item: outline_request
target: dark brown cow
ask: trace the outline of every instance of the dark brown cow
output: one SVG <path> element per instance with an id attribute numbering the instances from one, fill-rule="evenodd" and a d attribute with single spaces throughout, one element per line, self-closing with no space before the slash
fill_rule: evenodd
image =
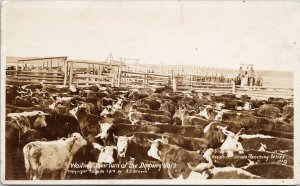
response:
<path id="1" fill-rule="evenodd" d="M 257 109 L 257 113 L 261 115 L 266 116 L 272 119 L 278 118 L 280 113 L 281 113 L 281 110 L 276 106 L 274 105 L 267 104 L 260 106 L 258 110 Z"/>
<path id="2" fill-rule="evenodd" d="M 260 176 L 265 179 L 290 179 L 294 178 L 294 169 L 292 166 L 279 164 L 277 163 L 259 163 L 261 164 L 257 164 L 250 166 L 247 168 L 245 170 L 253 174 Z"/>
<path id="3" fill-rule="evenodd" d="M 166 140 L 158 139 L 153 141 L 150 148 L 148 152 L 148 156 L 152 157 L 162 162 L 162 164 L 169 164 L 169 166 L 166 166 L 162 168 L 162 172 L 163 178 L 167 179 L 168 178 L 177 178 L 181 177 L 185 179 L 189 177 L 189 175 L 191 172 L 190 168 L 188 167 L 188 163 L 192 165 L 197 165 L 201 163 L 202 162 L 207 162 L 207 160 L 201 155 L 194 151 L 188 151 L 182 148 L 175 145 L 169 144 Z"/>

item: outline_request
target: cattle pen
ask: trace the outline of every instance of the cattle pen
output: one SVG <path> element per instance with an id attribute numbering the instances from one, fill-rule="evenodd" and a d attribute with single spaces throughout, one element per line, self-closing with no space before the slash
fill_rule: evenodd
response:
<path id="1" fill-rule="evenodd" d="M 51 179 L 60 180 L 91 179 L 95 180 L 114 179 L 171 179 L 185 175 L 184 179 L 195 179 L 192 175 L 204 161 L 210 172 L 204 179 L 216 179 L 218 175 L 215 170 L 228 174 L 223 178 L 232 178 L 231 174 L 239 173 L 233 178 L 279 178 L 275 170 L 286 169 L 280 178 L 293 178 L 294 120 L 293 89 L 267 86 L 252 86 L 240 85 L 230 78 L 219 78 L 215 76 L 200 77 L 199 74 L 179 73 L 171 69 L 168 74 L 151 71 L 131 71 L 126 64 L 118 61 L 97 61 L 68 59 L 64 57 L 54 57 L 52 58 L 40 58 L 22 59 L 14 65 L 8 64 L 6 74 L 7 83 L 6 87 L 5 148 L 5 180 L 22 180 L 31 179 L 44 180 Z M 258 166 L 266 166 L 267 171 L 257 173 L 250 168 Z M 269 159 L 261 159 L 256 156 L 265 156 Z M 238 171 L 245 171 L 243 176 Z M 146 164 L 152 168 L 145 169 Z M 250 177 L 243 177 L 250 173 Z"/>
<path id="2" fill-rule="evenodd" d="M 52 86 L 53 85 L 68 86 L 73 84 L 79 87 L 84 87 L 98 84 L 102 86 L 136 88 L 157 88 L 167 86 L 173 87 L 173 91 L 184 92 L 193 90 L 199 92 L 211 92 L 217 94 L 221 94 L 232 93 L 238 95 L 246 94 L 255 98 L 279 97 L 286 98 L 294 98 L 294 88 L 267 86 L 248 86 L 236 84 L 233 78 L 225 78 L 214 76 L 199 76 L 199 71 L 197 74 L 187 73 L 186 71 L 178 72 L 176 68 L 168 70 L 168 73 L 154 73 L 154 71 L 147 70 L 147 72 L 136 70 L 140 68 L 130 69 L 128 65 L 122 60 L 117 61 L 112 59 L 104 61 L 78 60 L 68 59 L 67 56 L 59 56 L 57 57 L 48 57 L 18 58 L 15 62 L 7 58 L 6 81 L 9 84 L 14 84 L 21 85 L 33 83 L 41 83 Z"/>

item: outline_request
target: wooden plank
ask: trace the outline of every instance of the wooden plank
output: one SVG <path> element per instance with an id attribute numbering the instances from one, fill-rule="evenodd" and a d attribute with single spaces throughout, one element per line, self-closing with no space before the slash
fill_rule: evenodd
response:
<path id="1" fill-rule="evenodd" d="M 65 76 L 57 75 L 49 75 L 43 74 L 45 75 L 40 74 L 36 75 L 32 74 L 17 74 L 17 77 L 51 77 L 63 79 L 64 77 Z"/>
<path id="2" fill-rule="evenodd" d="M 247 89 L 278 89 L 289 90 L 293 90 L 293 88 L 282 87 L 268 86 L 243 86 L 237 85 L 236 88 Z"/>
<path id="3" fill-rule="evenodd" d="M 74 78 L 101 78 L 99 79 L 104 78 L 111 78 L 115 77 L 113 75 L 107 76 L 109 75 L 102 75 L 104 74 L 100 75 L 86 74 L 74 74 Z"/>
<path id="4" fill-rule="evenodd" d="M 111 82 L 109 81 L 88 81 L 89 84 L 111 84 Z M 81 80 L 77 79 L 79 80 L 74 82 L 78 82 L 78 84 L 86 84 L 87 81 L 83 80 Z"/>
<path id="5" fill-rule="evenodd" d="M 30 79 L 39 80 L 43 80 L 56 81 L 63 82 L 63 79 L 51 77 L 52 78 L 40 77 L 33 78 L 23 77 L 18 77 L 14 76 L 9 78 L 17 81 L 20 80 L 32 80 Z"/>
<path id="6" fill-rule="evenodd" d="M 170 77 L 170 75 L 162 74 L 147 73 L 136 72 L 126 71 L 122 71 L 122 75 L 124 73 L 129 74 L 133 74 L 144 75 L 155 76 L 166 77 Z"/>
<path id="7" fill-rule="evenodd" d="M 55 74 L 64 76 L 64 73 L 62 72 L 49 72 L 35 71 L 18 71 L 18 73 L 22 73 L 20 74 L 24 73 L 35 74 Z"/>

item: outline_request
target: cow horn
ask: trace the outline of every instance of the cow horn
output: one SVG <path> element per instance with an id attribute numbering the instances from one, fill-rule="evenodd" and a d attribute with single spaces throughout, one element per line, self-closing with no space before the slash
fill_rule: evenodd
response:
<path id="1" fill-rule="evenodd" d="M 132 140 L 133 139 L 135 135 L 134 134 L 130 137 L 127 138 L 130 140 Z"/>
<path id="2" fill-rule="evenodd" d="M 149 142 L 152 143 L 155 141 L 153 140 L 148 139 Z"/>
<path id="3" fill-rule="evenodd" d="M 190 170 L 197 172 L 203 172 L 205 169 L 198 168 L 194 167 L 189 163 L 187 163 L 188 166 Z"/>

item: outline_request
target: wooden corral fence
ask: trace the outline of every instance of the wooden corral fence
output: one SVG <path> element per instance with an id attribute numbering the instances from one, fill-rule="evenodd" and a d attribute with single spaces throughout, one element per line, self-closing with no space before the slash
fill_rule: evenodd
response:
<path id="1" fill-rule="evenodd" d="M 121 70 L 124 65 L 116 63 L 96 62 L 79 60 L 81 61 L 75 60 L 70 60 L 68 61 L 69 71 L 69 78 L 68 83 L 78 85 L 76 86 L 81 87 L 88 86 L 98 84 L 104 86 L 108 86 L 112 87 L 119 86 L 119 82 Z"/>
<path id="2" fill-rule="evenodd" d="M 239 95 L 247 94 L 248 96 L 253 97 L 260 99 L 260 98 L 263 99 L 270 97 L 277 97 L 289 99 L 294 97 L 294 89 L 292 88 L 275 87 L 267 86 L 236 86 L 235 91 L 236 89 L 235 93 Z"/>
<path id="3" fill-rule="evenodd" d="M 7 83 L 12 84 L 17 84 L 19 85 L 33 83 L 39 83 L 43 82 L 44 84 L 53 85 L 63 85 L 65 80 L 66 75 L 65 70 L 68 67 L 66 62 L 67 56 L 63 56 L 61 57 L 56 57 L 34 58 L 26 58 L 17 60 L 14 64 L 7 64 L 6 77 Z"/>
<path id="4" fill-rule="evenodd" d="M 8 75 L 7 76 L 6 81 L 10 84 L 16 84 L 20 85 L 34 83 L 39 83 L 43 82 L 43 84 L 54 85 L 63 85 L 65 76 L 63 72 L 49 72 L 29 71 L 23 71 L 7 70 Z"/>
<path id="5" fill-rule="evenodd" d="M 211 92 L 216 94 L 217 95 L 229 93 L 232 93 L 238 95 L 247 95 L 254 98 L 255 99 L 266 99 L 270 97 L 277 97 L 289 99 L 294 97 L 294 89 L 292 88 L 275 87 L 267 86 L 245 86 L 235 85 L 234 80 L 230 83 L 222 83 L 204 82 L 176 79 L 178 78 L 173 78 L 173 90 L 176 91 L 188 91 L 193 90 L 197 92 Z"/>
<path id="6" fill-rule="evenodd" d="M 122 71 L 120 77 L 118 78 L 119 86 L 123 87 L 138 88 L 142 88 L 146 87 L 157 88 L 166 86 L 171 84 L 171 76 L 163 74 L 145 73 L 132 72 L 126 71 Z"/>
<path id="7" fill-rule="evenodd" d="M 137 88 L 143 88 L 147 87 L 156 88 L 167 86 L 171 86 L 174 91 L 187 91 L 194 90 L 200 92 L 211 92 L 217 94 L 221 94 L 232 93 L 238 95 L 248 94 L 250 97 L 259 98 L 277 97 L 286 98 L 294 98 L 294 90 L 291 88 L 273 87 L 265 86 L 245 86 L 235 85 L 234 81 L 229 82 L 227 81 L 220 82 L 217 80 L 207 82 L 207 79 L 199 79 L 198 76 L 186 75 L 187 76 L 180 75 L 169 74 L 164 74 L 126 71 L 126 66 L 122 63 L 81 60 L 67 60 L 67 57 L 49 57 L 47 58 L 36 58 L 20 59 L 13 65 L 7 65 L 6 76 L 6 80 L 8 84 L 18 84 L 18 85 L 34 83 L 42 83 L 49 85 L 67 85 L 74 84 L 79 87 L 83 87 L 97 84 L 103 86 Z"/>

